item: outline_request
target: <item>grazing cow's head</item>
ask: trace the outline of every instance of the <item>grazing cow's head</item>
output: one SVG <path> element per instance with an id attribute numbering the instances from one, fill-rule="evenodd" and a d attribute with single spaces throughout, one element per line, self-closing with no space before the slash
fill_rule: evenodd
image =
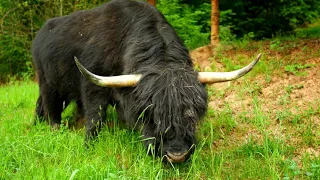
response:
<path id="1" fill-rule="evenodd" d="M 138 117 L 142 114 L 144 121 L 142 131 L 143 137 L 150 140 L 144 141 L 147 148 L 151 144 L 155 146 L 156 154 L 160 156 L 166 156 L 166 159 L 171 162 L 182 162 L 188 158 L 193 151 L 196 143 L 195 133 L 196 125 L 199 119 L 205 114 L 207 106 L 207 94 L 204 85 L 197 80 L 197 73 L 191 69 L 165 69 L 146 74 L 132 91 L 127 96 L 123 96 L 122 102 L 119 104 L 128 104 L 124 109 L 130 112 L 126 115 L 133 115 L 133 117 Z"/>
<path id="2" fill-rule="evenodd" d="M 207 95 L 204 84 L 207 83 L 221 82 L 233 80 L 238 78 L 249 72 L 258 61 L 260 57 L 260 54 L 256 60 L 240 70 L 225 73 L 209 72 L 203 72 L 197 73 L 190 67 L 182 68 L 171 66 L 168 68 L 159 68 L 155 67 L 143 74 L 118 76 L 112 77 L 103 77 L 95 75 L 87 70 L 75 59 L 78 67 L 82 74 L 97 85 L 107 87 L 134 87 L 124 89 L 118 97 L 120 107 L 118 113 L 130 122 L 134 126 L 142 127 L 142 132 L 145 139 L 145 144 L 148 148 L 151 144 L 155 146 L 156 154 L 160 156 L 165 156 L 167 161 L 175 163 L 182 162 L 186 160 L 194 150 L 196 142 L 195 133 L 196 125 L 199 119 L 205 114 L 207 106 Z"/>

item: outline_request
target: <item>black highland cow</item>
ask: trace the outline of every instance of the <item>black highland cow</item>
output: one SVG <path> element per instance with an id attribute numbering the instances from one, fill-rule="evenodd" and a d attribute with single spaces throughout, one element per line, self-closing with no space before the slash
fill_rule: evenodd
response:
<path id="1" fill-rule="evenodd" d="M 94 9 L 76 12 L 67 16 L 49 19 L 37 34 L 32 47 L 34 64 L 38 77 L 40 93 L 37 103 L 36 114 L 42 119 L 46 120 L 54 127 L 59 127 L 64 102 L 76 101 L 78 106 L 78 113 L 86 118 L 86 140 L 96 136 L 106 119 L 106 111 L 107 105 L 115 105 L 119 118 L 129 126 L 141 130 L 144 137 L 152 140 L 145 141 L 145 145 L 154 144 L 159 156 L 165 156 L 168 161 L 175 163 L 185 161 L 193 151 L 196 142 L 195 133 L 196 125 L 200 118 L 205 114 L 207 106 L 207 95 L 204 84 L 232 80 L 238 78 L 251 70 L 259 58 L 241 70 L 224 73 L 199 73 L 193 70 L 193 65 L 187 50 L 173 29 L 161 13 L 152 6 L 146 3 L 127 0 L 115 0 Z M 142 113 L 144 118 L 138 118 Z"/>

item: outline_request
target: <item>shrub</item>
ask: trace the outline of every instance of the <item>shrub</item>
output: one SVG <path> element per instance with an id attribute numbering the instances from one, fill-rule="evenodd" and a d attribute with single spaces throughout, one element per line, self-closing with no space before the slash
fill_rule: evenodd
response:
<path id="1" fill-rule="evenodd" d="M 235 13 L 231 14 L 231 18 L 221 24 L 228 23 L 233 25 L 231 29 L 238 37 L 242 37 L 242 36 L 251 32 L 255 32 L 255 38 L 258 39 L 266 38 L 270 38 L 280 33 L 292 32 L 295 28 L 303 26 L 311 21 L 315 18 L 319 17 L 320 13 L 320 1 L 316 0 L 279 0 L 267 1 L 245 0 L 235 0 L 232 4 L 227 0 L 220 0 L 220 10 L 227 10 L 231 9 Z"/>
<path id="2" fill-rule="evenodd" d="M 192 5 L 181 3 L 181 0 L 159 0 L 157 6 L 158 9 L 162 12 L 184 42 L 189 49 L 193 49 L 205 45 L 209 43 L 210 29 L 210 4 L 204 3 L 196 7 Z"/>
<path id="3" fill-rule="evenodd" d="M 46 20 L 53 17 L 65 15 L 80 9 L 86 9 L 94 7 L 106 1 L 107 0 L 74 0 L 70 1 L 56 0 L 49 1 L 37 0 L 1 0 L 0 5 L 0 40 L 0 82 L 5 82 L 9 81 L 11 76 L 14 76 L 20 78 L 30 77 L 34 76 L 31 60 L 31 43 L 37 31 Z"/>

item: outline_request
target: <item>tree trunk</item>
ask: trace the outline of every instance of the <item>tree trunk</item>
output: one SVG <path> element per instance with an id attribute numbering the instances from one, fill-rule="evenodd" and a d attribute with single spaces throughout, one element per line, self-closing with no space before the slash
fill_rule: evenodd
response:
<path id="1" fill-rule="evenodd" d="M 212 11 L 211 12 L 211 45 L 212 47 L 216 47 L 219 43 L 219 17 L 220 15 L 218 7 L 219 7 L 219 0 L 211 0 Z"/>
<path id="2" fill-rule="evenodd" d="M 156 5 L 156 0 L 147 0 L 147 2 L 155 7 Z"/>

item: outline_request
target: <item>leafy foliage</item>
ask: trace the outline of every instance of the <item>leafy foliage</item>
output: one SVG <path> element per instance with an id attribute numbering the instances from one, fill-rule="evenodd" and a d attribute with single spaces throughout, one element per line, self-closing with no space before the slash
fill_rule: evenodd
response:
<path id="1" fill-rule="evenodd" d="M 259 39 L 264 38 L 269 38 L 278 34 L 279 33 L 283 33 L 290 32 L 296 28 L 307 24 L 320 15 L 320 1 L 316 0 L 278 0 L 270 1 L 242 0 L 235 0 L 233 4 L 226 0 L 220 0 L 220 10 L 227 10 L 231 9 L 233 13 L 231 16 L 232 17 L 225 22 L 233 25 L 231 28 L 234 33 L 239 37 L 254 31 L 255 38 Z M 224 22 L 220 23 L 224 26 Z"/>
<path id="2" fill-rule="evenodd" d="M 8 81 L 10 77 L 14 76 L 26 78 L 34 76 L 33 72 L 30 49 L 31 49 L 31 43 L 37 31 L 46 20 L 52 17 L 65 15 L 80 9 L 88 9 L 96 6 L 106 1 L 104 0 L 74 0 L 70 1 L 56 0 L 51 1 L 33 0 L 2 0 L 0 3 L 0 46 L 0 82 L 4 82 Z"/>
<path id="3" fill-rule="evenodd" d="M 157 6 L 158 9 L 162 12 L 185 43 L 185 44 L 189 49 L 193 49 L 198 47 L 209 43 L 210 27 L 210 4 L 204 3 L 198 6 L 189 5 L 187 4 L 181 3 L 181 0 L 159 0 Z"/>
<path id="4" fill-rule="evenodd" d="M 32 68 L 30 48 L 31 48 L 31 43 L 37 31 L 46 20 L 53 17 L 66 15 L 72 12 L 82 9 L 90 9 L 109 0 L 23 0 L 22 0 L 0 0 L 0 82 L 5 82 L 14 77 L 26 78 L 34 76 Z M 227 0 L 221 0 L 219 8 L 220 10 L 220 23 L 219 32 L 220 40 L 225 43 L 232 43 L 238 37 L 242 37 L 241 44 L 246 45 L 248 39 L 257 38 L 255 39 L 268 38 L 282 33 L 290 32 L 296 28 L 304 26 L 320 15 L 320 1 L 316 0 L 281 0 L 267 1 L 245 0 L 236 0 L 231 3 Z M 189 49 L 193 49 L 208 44 L 210 39 L 210 19 L 211 11 L 210 0 L 157 0 L 157 8 L 163 13 Z M 296 31 L 299 37 L 312 37 L 317 36 L 319 28 L 315 27 L 310 32 Z M 279 42 L 275 41 L 269 46 L 275 49 L 279 47 Z"/>
<path id="5" fill-rule="evenodd" d="M 285 71 L 288 73 L 290 73 L 294 75 L 305 75 L 306 73 L 307 72 L 302 72 L 298 71 L 300 70 L 313 67 L 316 65 L 314 64 L 303 64 L 305 65 L 299 64 L 289 64 L 291 65 L 286 65 L 285 67 Z"/>

